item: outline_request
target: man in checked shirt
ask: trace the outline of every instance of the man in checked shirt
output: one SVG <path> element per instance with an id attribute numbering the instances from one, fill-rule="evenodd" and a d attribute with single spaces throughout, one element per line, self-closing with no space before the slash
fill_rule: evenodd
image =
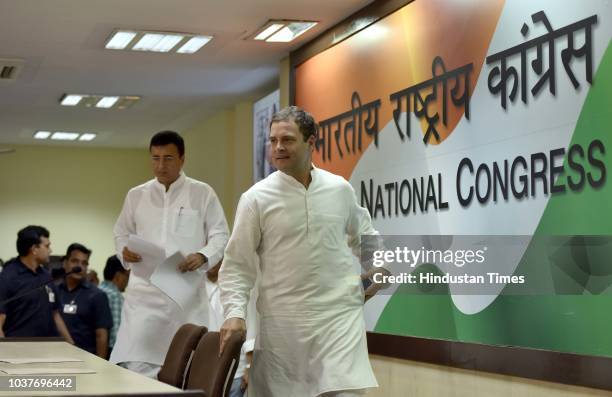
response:
<path id="1" fill-rule="evenodd" d="M 104 280 L 98 287 L 107 294 L 113 322 L 113 326 L 110 333 L 109 342 L 109 356 L 115 342 L 121 319 L 121 312 L 124 299 L 122 294 L 127 286 L 129 278 L 129 271 L 124 268 L 115 254 L 107 259 L 103 274 Z"/>

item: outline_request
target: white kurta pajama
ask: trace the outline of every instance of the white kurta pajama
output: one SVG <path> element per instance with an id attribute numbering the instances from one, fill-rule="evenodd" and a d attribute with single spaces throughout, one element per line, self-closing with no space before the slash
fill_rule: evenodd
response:
<path id="1" fill-rule="evenodd" d="M 257 324 L 255 310 L 255 306 L 249 302 L 246 321 L 247 327 L 247 332 L 246 339 L 241 350 L 240 357 L 234 377 L 234 379 L 242 378 L 246 368 L 247 363 L 246 354 L 253 351 L 254 347 L 255 337 L 257 330 Z M 205 281 L 208 297 L 209 321 L 207 325 L 208 331 L 218 332 L 223 324 L 224 318 L 223 310 L 220 298 L 218 283 L 214 283 L 207 279 Z"/>
<path id="2" fill-rule="evenodd" d="M 187 177 L 181 172 L 179 178 L 165 192 L 165 186 L 154 179 L 132 189 L 128 193 L 121 213 L 114 228 L 117 255 L 122 259 L 122 250 L 127 245 L 128 235 L 134 234 L 164 247 L 168 256 L 178 250 L 185 254 L 200 252 L 208 258 L 208 263 L 193 272 L 191 276 L 201 278 L 201 287 L 194 294 L 193 303 L 183 310 L 149 281 L 131 274 L 126 292 L 117 339 L 110 358 L 112 363 L 129 362 L 143 362 L 162 365 L 173 336 L 180 326 L 188 322 L 205 325 L 208 321 L 207 297 L 204 282 L 206 270 L 220 261 L 228 238 L 228 227 L 222 208 L 214 191 L 208 184 Z M 142 263 L 129 264 L 123 263 L 125 267 L 138 266 Z"/>
<path id="3" fill-rule="evenodd" d="M 219 282 L 226 318 L 238 317 L 244 318 L 247 298 L 255 280 L 256 267 L 259 262 L 261 277 L 257 306 L 260 323 L 249 380 L 249 397 L 312 397 L 329 391 L 361 389 L 378 386 L 368 359 L 363 308 L 363 293 L 360 277 L 354 270 L 351 250 L 346 241 L 359 245 L 361 235 L 375 234 L 368 212 L 357 204 L 353 189 L 342 177 L 315 168 L 311 171 L 312 181 L 307 189 L 292 177 L 279 171 L 270 175 L 243 194 L 239 203 L 233 232 L 225 252 L 224 261 L 220 271 Z"/>

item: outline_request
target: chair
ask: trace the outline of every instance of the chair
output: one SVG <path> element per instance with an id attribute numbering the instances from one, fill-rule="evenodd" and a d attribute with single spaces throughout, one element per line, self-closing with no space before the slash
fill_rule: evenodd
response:
<path id="1" fill-rule="evenodd" d="M 218 332 L 208 332 L 201 339 L 196 348 L 192 361 L 187 384 L 187 389 L 203 389 L 205 393 L 206 397 L 228 397 L 231 386 L 239 361 L 241 348 L 244 341 L 240 335 L 234 333 L 226 344 L 222 356 L 218 356 L 220 341 L 220 337 Z"/>
<path id="2" fill-rule="evenodd" d="M 182 389 L 187 381 L 186 377 L 189 371 L 189 364 L 195 349 L 203 335 L 207 332 L 207 328 L 203 326 L 199 326 L 192 324 L 185 324 L 178 329 L 174 336 L 171 343 L 162 366 L 158 374 L 158 380 L 165 383 Z"/>

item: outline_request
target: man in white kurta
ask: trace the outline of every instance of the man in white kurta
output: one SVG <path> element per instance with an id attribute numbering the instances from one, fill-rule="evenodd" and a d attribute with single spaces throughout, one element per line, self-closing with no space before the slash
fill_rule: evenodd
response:
<path id="1" fill-rule="evenodd" d="M 255 305 L 253 299 L 254 292 L 253 290 L 247 310 L 247 327 L 246 340 L 241 349 L 240 357 L 228 397 L 241 397 L 244 395 L 245 387 L 248 383 L 249 370 L 254 348 L 255 337 L 257 330 L 257 321 L 255 311 Z M 220 263 L 209 270 L 205 283 L 208 297 L 209 321 L 207 325 L 209 331 L 219 331 L 224 321 L 224 316 L 217 279 L 217 275 L 220 265 Z"/>
<path id="2" fill-rule="evenodd" d="M 249 385 L 249 397 L 300 397 L 358 395 L 368 388 L 377 386 L 368 358 L 363 310 L 364 297 L 360 277 L 354 270 L 351 248 L 357 248 L 362 235 L 376 234 L 367 211 L 358 205 L 352 186 L 343 178 L 312 166 L 311 161 L 315 129 L 313 117 L 294 106 L 283 110 L 272 118 L 270 134 L 272 158 L 277 171 L 255 185 L 242 195 L 237 210 L 234 229 L 226 250 L 219 281 L 226 320 L 222 329 L 222 339 L 234 332 L 242 332 L 249 292 L 254 284 L 258 265 L 261 273 L 257 305 L 260 327 L 257 336 Z"/>
<path id="3" fill-rule="evenodd" d="M 187 322 L 206 325 L 208 318 L 207 298 L 205 285 L 206 271 L 210 264 L 216 264 L 221 260 L 228 237 L 228 226 L 220 203 L 213 189 L 207 184 L 188 177 L 181 171 L 184 161 L 184 143 L 177 133 L 166 131 L 155 135 L 151 141 L 150 150 L 155 178 L 129 191 L 114 229 L 117 254 L 126 268 L 146 265 L 137 252 L 130 251 L 127 246 L 128 236 L 133 234 L 164 247 L 168 256 L 179 250 L 188 258 L 178 266 L 180 271 L 187 271 L 199 280 L 199 287 L 193 294 L 192 304 L 186 305 L 184 310 L 146 279 L 139 277 L 132 272 L 126 292 L 117 339 L 109 360 L 151 377 L 155 377 L 164 359 L 172 339 L 179 327 Z"/>

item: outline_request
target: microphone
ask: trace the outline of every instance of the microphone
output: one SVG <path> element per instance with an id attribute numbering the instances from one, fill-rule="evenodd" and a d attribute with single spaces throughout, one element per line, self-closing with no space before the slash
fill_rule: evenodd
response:
<path id="1" fill-rule="evenodd" d="M 34 292 L 55 281 L 71 274 L 80 273 L 83 269 L 79 266 L 75 266 L 67 273 L 64 268 L 58 268 L 52 269 L 51 274 L 50 280 L 44 282 L 20 294 L 14 296 L 1 302 L 0 301 L 0 305 L 3 305 L 13 301 L 21 298 Z"/>

